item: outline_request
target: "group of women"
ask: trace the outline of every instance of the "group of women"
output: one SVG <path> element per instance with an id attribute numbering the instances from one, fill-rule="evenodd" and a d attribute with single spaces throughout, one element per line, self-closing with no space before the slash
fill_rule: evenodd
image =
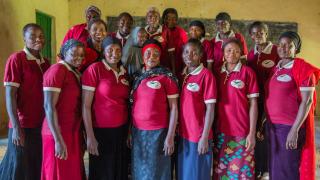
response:
<path id="1" fill-rule="evenodd" d="M 49 61 L 40 55 L 44 45 L 44 32 L 38 24 L 29 23 L 23 29 L 24 49 L 11 55 L 7 61 L 4 78 L 4 84 L 6 88 L 6 103 L 9 119 L 8 149 L 0 167 L 0 179 L 60 180 L 67 179 L 86 179 L 83 161 L 85 149 L 89 154 L 89 179 L 97 180 L 104 179 L 171 179 L 175 173 L 176 179 L 254 179 L 269 171 L 271 179 L 315 179 L 315 157 L 313 115 L 315 104 L 315 86 L 319 80 L 320 70 L 295 55 L 300 52 L 301 40 L 297 33 L 289 31 L 281 34 L 277 45 L 267 41 L 268 25 L 258 21 L 251 24 L 248 31 L 255 44 L 248 54 L 244 36 L 232 30 L 230 14 L 223 12 L 218 14 L 215 19 L 217 34 L 212 40 L 205 39 L 205 25 L 200 21 L 191 21 L 189 28 L 189 40 L 186 31 L 177 25 L 178 14 L 175 9 L 169 8 L 164 11 L 161 26 L 159 11 L 154 7 L 149 9 L 146 15 L 146 27 L 133 27 L 133 16 L 125 12 L 119 15 L 117 32 L 109 33 L 105 22 L 100 19 L 101 13 L 97 7 L 91 6 L 86 9 L 86 23 L 77 25 L 70 29 L 64 39 L 56 64 L 50 66 Z"/>

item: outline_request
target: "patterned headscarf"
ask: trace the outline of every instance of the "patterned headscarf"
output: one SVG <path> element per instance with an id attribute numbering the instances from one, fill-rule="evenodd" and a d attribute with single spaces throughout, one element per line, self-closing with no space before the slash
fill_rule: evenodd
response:
<path id="1" fill-rule="evenodd" d="M 101 10 L 97 7 L 93 5 L 91 5 L 87 7 L 85 11 L 85 15 L 86 14 L 91 11 L 92 11 L 96 12 L 100 17 L 101 15 Z"/>
<path id="2" fill-rule="evenodd" d="M 84 47 L 84 44 L 81 42 L 74 39 L 69 39 L 69 40 L 65 42 L 62 46 L 60 50 L 60 54 L 59 55 L 61 59 L 64 59 L 66 55 L 66 52 L 70 49 L 74 47 L 81 46 L 79 47 Z"/>

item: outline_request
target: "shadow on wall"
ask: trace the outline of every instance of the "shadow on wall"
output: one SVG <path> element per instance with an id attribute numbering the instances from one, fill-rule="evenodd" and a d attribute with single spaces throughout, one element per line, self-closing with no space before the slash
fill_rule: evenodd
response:
<path id="1" fill-rule="evenodd" d="M 1 26 L 0 37 L 1 40 L 0 45 L 0 77 L 1 81 L 0 90 L 0 137 L 6 136 L 7 134 L 7 126 L 8 118 L 5 107 L 5 99 L 3 83 L 3 77 L 5 66 L 6 61 L 10 54 L 14 52 L 14 42 L 17 41 L 21 41 L 21 33 L 19 34 L 14 34 L 12 30 L 12 29 L 17 27 L 17 23 L 16 18 L 12 12 L 13 12 L 12 4 L 10 2 L 6 1 L 0 1 L 0 10 L 1 8 L 0 15 L 0 28 Z"/>

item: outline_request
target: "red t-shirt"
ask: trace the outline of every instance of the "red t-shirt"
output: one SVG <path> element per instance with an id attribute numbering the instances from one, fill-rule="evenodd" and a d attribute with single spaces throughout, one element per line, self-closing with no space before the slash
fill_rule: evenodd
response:
<path id="1" fill-rule="evenodd" d="M 102 128 L 107 128 L 118 127 L 126 123 L 128 119 L 128 109 L 129 87 L 129 83 L 127 79 L 125 70 L 121 65 L 119 74 L 115 71 L 103 60 L 102 62 L 98 62 L 91 65 L 84 73 L 82 77 L 82 89 L 94 92 L 94 97 L 92 105 L 92 113 L 93 127 Z"/>
<path id="2" fill-rule="evenodd" d="M 19 123 L 22 128 L 37 128 L 41 127 L 43 119 L 45 115 L 43 105 L 43 94 L 42 90 L 43 74 L 49 68 L 50 64 L 47 59 L 42 58 L 40 59 L 35 58 L 26 48 L 22 51 L 16 52 L 9 57 L 6 64 L 4 76 L 4 86 L 13 86 L 18 88 L 17 95 L 17 112 Z M 9 120 L 9 127 L 12 128 L 11 122 Z"/>
<path id="3" fill-rule="evenodd" d="M 260 90 L 260 95 L 263 90 L 264 86 L 265 83 L 268 78 L 271 71 L 277 64 L 279 60 L 279 57 L 277 51 L 277 46 L 272 44 L 270 41 L 269 43 L 261 53 L 259 53 L 256 49 L 256 47 L 250 51 L 247 57 L 247 60 L 248 66 L 252 68 L 256 73 Z"/>
<path id="4" fill-rule="evenodd" d="M 80 74 L 72 69 L 68 64 L 63 61 L 61 61 L 54 65 L 45 73 L 44 78 L 43 87 L 43 91 L 51 91 L 59 93 L 59 97 L 58 101 L 56 105 L 57 118 L 61 133 L 69 133 L 78 132 L 80 129 L 80 125 L 82 120 L 81 117 L 81 97 L 80 78 Z M 42 130 L 42 134 L 47 135 L 51 135 L 51 132 L 48 126 L 47 118 L 44 119 Z"/>
<path id="5" fill-rule="evenodd" d="M 132 108 L 133 125 L 138 128 L 144 130 L 155 130 L 163 128 L 167 128 L 169 124 L 169 106 L 167 98 L 176 98 L 179 96 L 179 92 L 177 84 L 173 80 L 168 77 L 164 75 L 157 75 L 155 76 L 149 77 L 143 80 L 135 91 L 133 95 L 134 101 Z"/>
<path id="6" fill-rule="evenodd" d="M 211 103 L 215 103 L 217 96 L 216 82 L 215 78 L 212 73 L 201 65 L 189 74 L 184 73 L 184 78 L 181 95 L 180 102 L 180 119 L 179 123 L 180 130 L 179 132 L 182 137 L 192 142 L 197 143 L 202 135 L 205 123 L 206 104 Z M 213 133 L 211 128 L 209 135 L 209 139 L 212 139 L 212 135 Z"/>
<path id="7" fill-rule="evenodd" d="M 218 33 L 215 38 L 214 38 L 210 41 L 213 43 L 214 53 L 214 69 L 217 74 L 221 73 L 220 72 L 220 69 L 223 64 L 223 54 L 222 47 L 224 40 L 220 38 L 219 33 Z M 237 38 L 241 43 L 243 48 L 243 52 L 241 54 L 244 58 L 248 53 L 248 51 L 245 39 L 243 35 L 239 33 L 234 33 L 232 30 L 228 38 Z"/>
<path id="8" fill-rule="evenodd" d="M 121 36 L 121 33 L 120 35 L 119 31 L 115 32 L 110 33 L 110 36 L 118 39 L 121 43 L 122 47 L 124 47 L 126 42 L 130 35 L 128 35 L 125 37 Z"/>
<path id="9" fill-rule="evenodd" d="M 255 74 L 253 70 L 247 66 L 243 65 L 239 62 L 236 66 L 232 72 L 227 72 L 225 65 L 223 65 L 217 78 L 218 82 L 218 102 L 217 107 L 218 111 L 217 122 L 218 131 L 230 136 L 247 136 L 250 127 L 249 110 L 250 105 L 249 102 L 249 98 L 255 98 L 259 96 L 259 90 Z"/>
<path id="10" fill-rule="evenodd" d="M 89 36 L 89 33 L 87 29 L 86 30 L 87 24 L 85 23 L 81 24 L 79 24 L 74 26 L 70 29 L 68 31 L 63 40 L 62 45 L 68 40 L 70 39 L 74 39 L 79 41 L 85 44 L 87 43 L 87 40 Z"/>
<path id="11" fill-rule="evenodd" d="M 202 55 L 201 61 L 205 66 L 206 67 L 207 67 L 207 63 L 212 62 L 214 62 L 214 48 L 212 42 L 210 42 L 210 41 L 203 38 L 199 41 L 201 41 L 203 48 L 204 52 L 203 53 L 203 57 Z"/>
<path id="12" fill-rule="evenodd" d="M 265 88 L 266 112 L 268 120 L 275 124 L 280 124 L 291 125 L 295 122 L 299 107 L 300 104 L 298 94 L 298 88 L 301 91 L 314 91 L 316 82 L 315 81 L 314 75 L 311 76 L 304 80 L 300 87 L 297 86 L 292 73 L 292 68 L 295 60 L 293 60 L 281 68 L 278 66 L 274 68 L 272 72 L 272 76 L 267 82 Z"/>

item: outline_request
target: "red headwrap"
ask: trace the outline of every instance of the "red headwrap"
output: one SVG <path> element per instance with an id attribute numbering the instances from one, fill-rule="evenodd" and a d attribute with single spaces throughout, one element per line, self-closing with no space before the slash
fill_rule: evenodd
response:
<path id="1" fill-rule="evenodd" d="M 149 48 L 156 48 L 159 52 L 161 55 L 161 47 L 160 47 L 156 44 L 149 44 L 145 45 L 142 49 L 142 53 L 143 55 L 145 51 Z"/>

